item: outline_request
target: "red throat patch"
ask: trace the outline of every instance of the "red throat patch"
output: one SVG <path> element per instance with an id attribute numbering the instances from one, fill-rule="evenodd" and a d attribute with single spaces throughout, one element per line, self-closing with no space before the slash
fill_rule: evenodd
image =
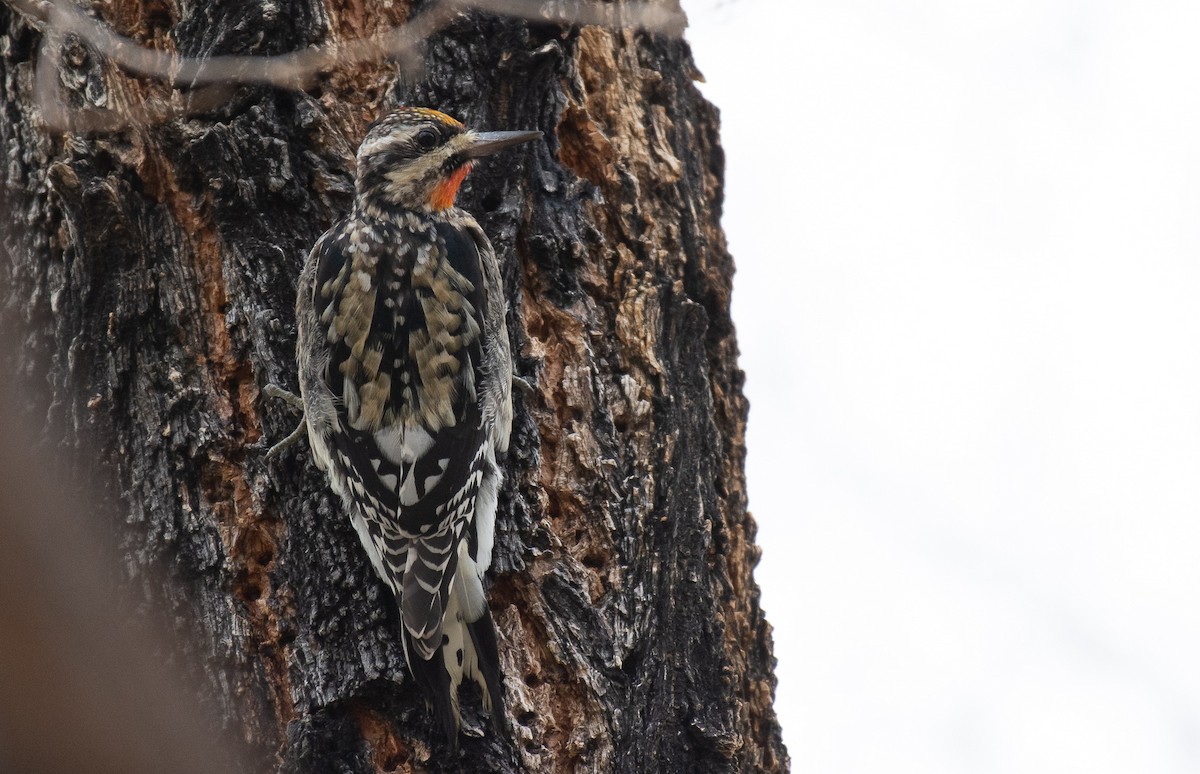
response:
<path id="1" fill-rule="evenodd" d="M 459 188 L 473 166 L 473 162 L 468 162 L 457 169 L 435 187 L 430 198 L 430 207 L 435 210 L 442 210 L 453 206 Z"/>

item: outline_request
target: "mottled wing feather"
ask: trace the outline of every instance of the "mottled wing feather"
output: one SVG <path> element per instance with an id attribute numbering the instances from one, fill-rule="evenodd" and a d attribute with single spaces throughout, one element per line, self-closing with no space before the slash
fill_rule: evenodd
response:
<path id="1" fill-rule="evenodd" d="M 361 353 L 379 352 L 379 368 L 373 377 L 386 376 L 382 360 L 383 351 L 393 348 L 394 327 L 387 318 L 376 313 L 380 294 L 364 288 L 361 279 L 355 276 L 356 264 L 366 264 L 359 257 L 357 245 L 364 243 L 343 230 L 320 242 L 316 278 L 313 289 L 313 305 L 321 327 L 325 330 L 329 356 L 323 378 L 335 399 L 341 432 L 334 435 L 334 452 L 347 477 L 347 485 L 358 494 L 366 494 L 373 509 L 362 509 L 373 534 L 393 533 L 384 514 L 396 512 L 398 504 L 397 491 L 401 473 L 399 464 L 380 453 L 374 432 L 361 427 L 361 387 L 368 377 L 363 363 L 354 355 L 354 343 L 346 333 L 351 326 L 344 318 L 352 312 L 367 315 L 367 325 L 355 324 L 354 330 L 367 329 L 369 341 L 363 341 Z"/>

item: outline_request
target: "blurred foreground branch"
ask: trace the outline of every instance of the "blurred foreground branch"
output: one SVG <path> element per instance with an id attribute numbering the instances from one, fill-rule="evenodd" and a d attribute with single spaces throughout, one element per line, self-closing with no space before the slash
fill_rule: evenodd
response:
<path id="1" fill-rule="evenodd" d="M 109 25 L 60 0 L 5 0 L 44 32 L 36 74 L 36 98 L 44 125 L 49 131 L 114 131 L 135 124 L 152 124 L 213 109 L 227 99 L 232 87 L 255 84 L 300 91 L 311 86 L 319 75 L 335 69 L 392 60 L 408 75 L 419 75 L 421 44 L 466 12 L 476 10 L 544 23 L 631 28 L 681 37 L 687 19 L 679 9 L 653 3 L 581 3 L 568 8 L 535 0 L 437 0 L 402 26 L 392 27 L 363 38 L 329 43 L 275 56 L 229 55 L 206 57 L 183 57 L 169 51 L 149 48 L 116 32 Z M 167 100 L 128 109 L 70 108 L 57 92 L 63 38 L 73 34 L 126 73 L 165 82 L 174 89 L 196 90 L 188 94 L 174 92 Z"/>

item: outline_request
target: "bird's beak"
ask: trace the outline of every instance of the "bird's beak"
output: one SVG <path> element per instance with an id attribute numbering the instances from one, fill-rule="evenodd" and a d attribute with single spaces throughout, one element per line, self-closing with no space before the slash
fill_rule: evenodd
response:
<path id="1" fill-rule="evenodd" d="M 539 131 L 499 131 L 497 132 L 483 132 L 475 133 L 470 144 L 463 154 L 468 158 L 478 158 L 489 155 L 505 148 L 518 144 L 541 138 L 543 134 Z"/>

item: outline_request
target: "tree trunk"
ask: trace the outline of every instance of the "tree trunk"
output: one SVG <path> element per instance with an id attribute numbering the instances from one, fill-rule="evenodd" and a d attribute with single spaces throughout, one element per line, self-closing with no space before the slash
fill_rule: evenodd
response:
<path id="1" fill-rule="evenodd" d="M 94 449 L 84 472 L 103 486 L 121 546 L 125 584 L 144 607 L 176 629 L 175 659 L 199 669 L 208 702 L 246 744 L 246 771 L 779 771 L 788 765 L 774 713 L 771 641 L 751 572 L 758 556 L 743 474 L 746 405 L 729 307 L 733 267 L 720 227 L 723 164 L 716 111 L 699 94 L 688 46 L 678 39 L 627 30 L 564 27 L 469 13 L 429 40 L 419 80 L 385 63 L 335 71 L 306 92 L 243 86 L 206 114 L 103 134 L 51 136 L 39 128 L 32 71 L 42 34 L 10 9 L 0 8 L 5 214 L 4 330 L 15 333 L 5 364 L 24 381 L 23 408 L 41 419 L 50 450 Z M 458 754 L 447 751 L 404 667 L 397 612 L 303 442 L 268 462 L 263 445 L 285 437 L 300 419 L 261 391 L 273 381 L 295 390 L 294 288 L 308 247 L 350 204 L 354 149 L 370 118 L 398 103 L 435 106 L 479 129 L 542 129 L 546 141 L 486 162 L 474 171 L 459 199 L 490 235 L 503 266 L 516 368 L 534 390 L 515 393 L 516 411 L 489 595 L 499 634 L 514 743 L 466 737 Z M 400 1 L 369 10 L 359 0 L 102 0 L 94 11 L 120 32 L 150 46 L 190 56 L 281 53 L 332 40 L 350 40 L 405 21 L 415 9 Z M 66 38 L 57 85 L 68 104 L 116 109 L 167 93 L 167 86 L 121 73 L 78 38 Z"/>

